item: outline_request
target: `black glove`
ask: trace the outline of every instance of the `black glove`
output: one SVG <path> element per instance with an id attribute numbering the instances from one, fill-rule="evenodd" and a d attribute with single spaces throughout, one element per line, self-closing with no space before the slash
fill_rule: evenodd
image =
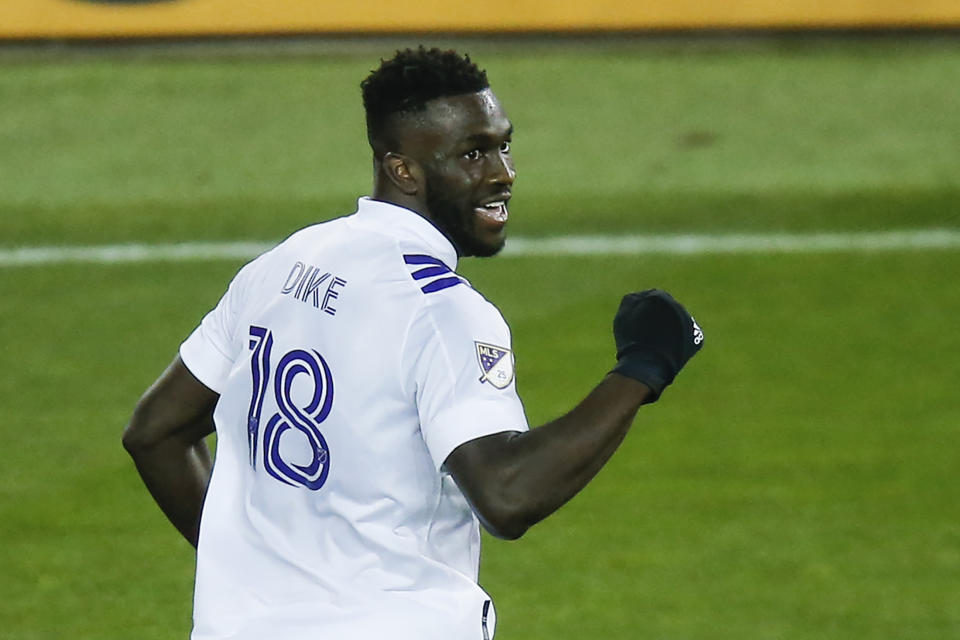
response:
<path id="1" fill-rule="evenodd" d="M 703 347 L 704 333 L 684 307 L 665 291 L 651 289 L 624 296 L 614 320 L 614 333 L 617 349 L 617 362 L 613 372 L 638 380 L 648 386 L 654 394 L 646 402 L 655 402 L 689 359 Z"/>

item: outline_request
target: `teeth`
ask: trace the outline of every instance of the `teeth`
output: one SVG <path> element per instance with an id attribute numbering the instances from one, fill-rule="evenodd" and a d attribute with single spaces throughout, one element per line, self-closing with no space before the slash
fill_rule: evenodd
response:
<path id="1" fill-rule="evenodd" d="M 506 222 L 508 214 L 505 201 L 498 201 L 481 206 L 477 210 L 480 214 L 489 219 L 499 222 Z"/>

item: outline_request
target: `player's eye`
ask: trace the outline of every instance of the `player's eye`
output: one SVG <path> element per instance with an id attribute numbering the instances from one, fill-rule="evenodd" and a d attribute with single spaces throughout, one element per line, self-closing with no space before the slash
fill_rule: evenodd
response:
<path id="1" fill-rule="evenodd" d="M 474 149 L 464 154 L 465 158 L 472 161 L 476 161 L 480 159 L 483 155 L 481 149 Z"/>

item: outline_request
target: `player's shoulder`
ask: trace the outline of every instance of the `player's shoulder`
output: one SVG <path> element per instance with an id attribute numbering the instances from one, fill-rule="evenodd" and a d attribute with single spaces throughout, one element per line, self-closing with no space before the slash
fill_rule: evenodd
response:
<path id="1" fill-rule="evenodd" d="M 341 235 L 349 231 L 349 216 L 344 216 L 325 221 L 315 223 L 299 229 L 293 232 L 275 247 L 273 251 L 281 253 L 301 251 L 303 247 L 314 246 L 320 241 L 329 237 Z"/>
<path id="2" fill-rule="evenodd" d="M 290 261 L 304 260 L 321 253 L 328 252 L 329 248 L 352 244 L 342 237 L 349 231 L 345 216 L 303 227 L 295 231 L 246 266 L 252 272 L 251 276 L 255 278 L 257 274 L 264 275 L 275 269 L 288 270 Z"/>
<path id="3" fill-rule="evenodd" d="M 281 263 L 286 264 L 290 256 L 295 256 L 301 254 L 305 248 L 310 247 L 317 239 L 325 234 L 325 229 L 336 228 L 339 218 L 329 221 L 312 225 L 296 230 L 283 240 L 256 256 L 241 267 L 231 280 L 230 287 L 237 290 L 247 291 L 256 288 L 270 278 Z"/>
<path id="4" fill-rule="evenodd" d="M 421 314 L 442 332 L 464 328 L 494 324 L 505 326 L 505 321 L 499 309 L 480 292 L 463 276 L 457 273 L 441 260 L 427 253 L 405 253 L 401 256 L 421 303 Z"/>

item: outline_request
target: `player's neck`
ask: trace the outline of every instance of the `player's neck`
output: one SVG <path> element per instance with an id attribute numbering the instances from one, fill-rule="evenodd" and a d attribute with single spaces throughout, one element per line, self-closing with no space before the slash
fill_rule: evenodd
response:
<path id="1" fill-rule="evenodd" d="M 407 194 L 397 188 L 388 180 L 376 180 L 375 178 L 371 199 L 396 205 L 415 212 L 429 221 L 433 222 L 428 209 L 422 198 L 417 194 Z"/>
<path id="2" fill-rule="evenodd" d="M 404 193 L 395 187 L 387 180 L 375 181 L 371 197 L 375 200 L 399 206 L 417 213 L 437 229 L 454 247 L 459 257 L 462 253 L 457 245 L 445 230 L 435 222 L 426 205 L 418 196 Z"/>

